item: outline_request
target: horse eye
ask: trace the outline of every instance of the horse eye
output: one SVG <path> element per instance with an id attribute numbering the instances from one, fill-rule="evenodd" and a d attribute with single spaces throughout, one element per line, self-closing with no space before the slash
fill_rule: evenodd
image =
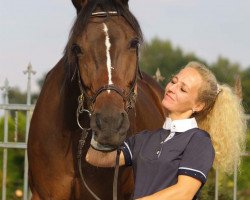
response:
<path id="1" fill-rule="evenodd" d="M 76 55 L 82 54 L 82 49 L 80 48 L 81 47 L 76 44 L 73 44 L 72 47 L 72 52 Z"/>
<path id="2" fill-rule="evenodd" d="M 134 39 L 132 40 L 131 40 L 130 44 L 130 48 L 135 49 L 137 49 L 139 46 L 139 40 L 138 39 Z"/>

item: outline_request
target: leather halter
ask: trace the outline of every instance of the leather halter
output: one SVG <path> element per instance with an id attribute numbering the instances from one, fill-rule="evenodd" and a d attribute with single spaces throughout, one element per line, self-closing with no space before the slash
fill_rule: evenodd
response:
<path id="1" fill-rule="evenodd" d="M 97 90 L 95 92 L 93 96 L 90 96 L 88 95 L 83 83 L 82 82 L 79 69 L 79 64 L 77 59 L 78 81 L 78 83 L 81 94 L 79 97 L 79 98 L 83 98 L 83 101 L 85 101 L 87 105 L 87 108 L 83 108 L 82 106 L 82 110 L 92 113 L 93 111 L 92 109 L 97 97 L 103 92 L 106 91 L 110 91 L 110 90 L 114 91 L 122 97 L 124 101 L 125 109 L 128 113 L 128 110 L 134 108 L 136 100 L 135 86 L 136 86 L 137 79 L 137 75 L 138 73 L 141 79 L 143 78 L 143 77 L 139 67 L 138 59 L 139 61 L 138 54 L 138 48 L 136 51 L 137 58 L 136 65 L 136 70 L 135 75 L 131 84 L 131 86 L 129 91 L 126 95 L 126 91 L 125 90 L 118 87 L 113 84 L 104 85 Z"/>
<path id="2" fill-rule="evenodd" d="M 125 107 L 125 109 L 128 113 L 128 110 L 134 108 L 136 99 L 135 87 L 137 79 L 137 73 L 136 71 L 134 79 L 132 82 L 131 87 L 128 94 L 125 93 L 125 90 L 119 88 L 113 84 L 109 85 L 105 85 L 101 87 L 95 92 L 93 96 L 89 96 L 84 88 L 83 84 L 82 83 L 79 70 L 79 65 L 78 67 L 78 82 L 81 93 L 82 94 L 78 97 L 81 98 L 83 98 L 83 101 L 85 101 L 87 105 L 87 108 L 82 108 L 82 110 L 92 113 L 93 111 L 93 106 L 95 102 L 97 97 L 103 92 L 108 91 L 113 91 L 120 95 L 123 99 Z M 137 72 L 138 70 L 138 66 L 136 70 Z M 82 106 L 84 106 L 83 103 Z"/>
<path id="3" fill-rule="evenodd" d="M 88 108 L 83 108 L 81 109 L 87 112 L 92 113 L 93 111 L 92 109 L 98 95 L 105 91 L 110 91 L 110 90 L 114 91 L 120 95 L 123 98 L 125 106 L 125 109 L 128 113 L 128 110 L 133 108 L 135 105 L 136 98 L 135 87 L 137 80 L 137 72 L 142 80 L 143 77 L 139 67 L 138 56 L 138 50 L 137 48 L 136 53 L 137 59 L 135 76 L 131 84 L 131 87 L 127 95 L 125 89 L 121 89 L 113 84 L 105 85 L 100 88 L 96 91 L 95 92 L 93 96 L 89 96 L 86 91 L 83 83 L 82 82 L 79 69 L 79 63 L 77 59 L 78 77 L 78 82 L 81 93 L 82 94 L 78 97 L 85 98 L 83 99 L 86 103 Z M 109 11 L 107 12 L 103 11 L 99 11 L 101 12 L 96 12 L 92 13 L 91 17 L 99 17 L 116 16 L 118 15 L 117 11 Z"/>
<path id="4" fill-rule="evenodd" d="M 83 112 L 87 112 L 90 117 L 93 111 L 93 106 L 97 98 L 102 92 L 107 91 L 113 91 L 120 95 L 123 99 L 125 107 L 126 113 L 130 109 L 134 108 L 136 99 L 135 87 L 137 80 L 137 72 L 141 78 L 143 77 L 139 68 L 138 57 L 138 48 L 136 51 L 137 58 L 136 69 L 135 75 L 130 88 L 129 92 L 126 94 L 125 90 L 118 87 L 113 84 L 109 85 L 105 85 L 100 88 L 95 92 L 93 96 L 88 95 L 80 76 L 79 62 L 77 58 L 77 68 L 78 82 L 81 94 L 78 98 L 78 107 L 76 112 L 77 122 L 82 131 L 81 133 L 81 137 L 78 144 L 78 152 L 77 156 L 78 164 L 78 168 L 82 182 L 85 187 L 91 194 L 96 200 L 101 200 L 88 186 L 83 175 L 82 168 L 82 158 L 83 148 L 88 134 L 91 130 L 91 128 L 86 128 L 82 127 L 79 121 L 79 115 L 83 113 Z M 116 159 L 114 176 L 113 185 L 113 200 L 117 200 L 117 188 L 118 180 L 119 164 L 120 150 L 118 147 Z M 92 13 L 91 17 L 99 17 L 114 16 L 119 14 L 115 11 L 110 11 L 106 12 L 96 12 Z M 85 107 L 86 104 L 86 109 Z"/>

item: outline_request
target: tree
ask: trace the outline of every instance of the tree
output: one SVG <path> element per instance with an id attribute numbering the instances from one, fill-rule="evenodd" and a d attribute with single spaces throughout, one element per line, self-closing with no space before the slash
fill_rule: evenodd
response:
<path id="1" fill-rule="evenodd" d="M 12 104 L 26 104 L 27 100 L 27 92 L 23 92 L 17 87 L 12 87 L 14 88 L 10 88 L 8 92 L 9 103 Z M 37 83 L 39 87 L 39 91 L 37 93 L 33 93 L 31 96 L 31 102 L 33 105 L 36 101 L 38 97 L 43 84 L 46 76 L 46 74 L 45 73 L 42 77 L 37 80 Z"/>
<path id="2" fill-rule="evenodd" d="M 246 113 L 250 114 L 250 67 L 246 68 L 248 69 L 243 70 L 241 74 L 242 82 L 243 99 L 243 105 L 246 111 Z"/>
<path id="3" fill-rule="evenodd" d="M 26 99 L 27 97 L 26 93 L 21 92 L 19 88 L 17 87 L 13 87 L 15 88 L 11 88 L 9 91 L 9 103 L 12 104 L 24 104 L 26 103 Z"/>
<path id="4" fill-rule="evenodd" d="M 219 82 L 228 84 L 229 85 L 233 87 L 234 86 L 237 75 L 240 75 L 241 71 L 240 65 L 236 63 L 231 63 L 228 58 L 224 58 L 220 56 L 215 63 L 211 64 L 211 65 L 210 69 L 212 70 L 216 77 Z"/>
<path id="5" fill-rule="evenodd" d="M 184 54 L 180 47 L 173 47 L 170 41 L 166 40 L 161 40 L 157 38 L 153 38 L 150 42 L 145 42 L 145 43 L 141 51 L 140 60 L 140 65 L 142 69 L 146 72 L 151 75 L 155 75 L 157 68 L 159 68 L 161 73 L 165 78 L 165 80 L 160 84 L 164 87 L 166 83 L 171 77 L 173 75 L 178 71 L 190 61 L 194 60 L 199 61 L 205 63 L 205 61 L 199 58 L 192 53 L 190 53 Z"/>

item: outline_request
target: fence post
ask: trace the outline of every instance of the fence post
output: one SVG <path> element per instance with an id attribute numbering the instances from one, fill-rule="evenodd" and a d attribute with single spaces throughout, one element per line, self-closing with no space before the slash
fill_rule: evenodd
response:
<path id="1" fill-rule="evenodd" d="M 237 168 L 238 170 L 237 165 L 237 163 L 239 162 L 235 161 L 234 166 L 234 185 L 233 196 L 233 200 L 237 200 L 237 185 L 238 173 Z"/>
<path id="2" fill-rule="evenodd" d="M 219 192 L 218 194 L 219 186 L 219 171 L 216 167 L 215 176 L 215 200 L 219 200 L 218 199 L 219 194 L 218 196 Z"/>
<path id="3" fill-rule="evenodd" d="M 27 105 L 31 105 L 31 78 L 32 74 L 35 74 L 36 72 L 32 70 L 32 66 L 31 63 L 29 63 L 27 68 L 28 69 L 22 72 L 26 75 L 28 75 L 27 88 Z M 25 149 L 24 174 L 24 181 L 23 196 L 23 200 L 27 200 L 28 198 L 28 162 L 27 153 L 27 149 Z M 27 145 L 29 129 L 30 125 L 30 115 L 31 111 L 29 110 L 27 110 L 26 113 L 26 128 L 25 141 Z"/>
<path id="4" fill-rule="evenodd" d="M 7 164 L 8 152 L 7 148 L 4 148 L 3 151 L 3 170 L 2 187 L 2 200 L 5 200 L 6 198 L 6 190 L 7 172 Z M 6 110 L 4 112 L 4 141 L 2 142 L 7 143 L 8 141 L 8 118 L 9 112 L 10 111 Z M 9 90 L 9 83 L 7 79 L 5 79 L 5 83 L 3 87 L 1 87 L 1 90 L 4 90 L 4 104 L 9 104 L 9 96 L 8 98 Z"/>
<path id="5" fill-rule="evenodd" d="M 241 78 L 239 74 L 236 77 L 234 88 L 236 94 L 242 102 L 242 87 Z M 238 168 L 237 166 L 238 164 L 238 160 L 235 160 L 234 165 L 234 181 L 233 196 L 233 200 L 237 200 L 237 182 L 238 170 L 237 172 Z"/>

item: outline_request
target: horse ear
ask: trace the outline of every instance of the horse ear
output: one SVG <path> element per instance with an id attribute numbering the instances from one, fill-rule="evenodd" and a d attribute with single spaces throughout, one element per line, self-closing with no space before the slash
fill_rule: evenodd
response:
<path id="1" fill-rule="evenodd" d="M 121 0 L 124 5 L 128 6 L 128 1 L 130 0 Z"/>
<path id="2" fill-rule="evenodd" d="M 71 0 L 73 4 L 76 9 L 77 13 L 78 14 L 82 8 L 83 7 L 85 6 L 88 0 Z"/>
<path id="3" fill-rule="evenodd" d="M 138 92 L 138 86 L 136 82 L 134 89 L 134 92 L 137 96 Z"/>
<path id="4" fill-rule="evenodd" d="M 128 7 L 128 1 L 130 0 L 117 0 L 117 2 L 121 2 L 124 6 Z"/>

